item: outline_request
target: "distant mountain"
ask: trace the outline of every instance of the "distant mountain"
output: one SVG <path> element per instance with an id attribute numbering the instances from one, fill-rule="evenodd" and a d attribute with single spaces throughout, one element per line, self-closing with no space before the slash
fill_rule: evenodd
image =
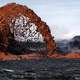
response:
<path id="1" fill-rule="evenodd" d="M 61 41 L 56 41 L 57 49 L 58 52 L 63 54 L 68 53 L 70 52 L 69 47 L 69 41 L 67 40 L 59 40 Z"/>
<path id="2" fill-rule="evenodd" d="M 72 38 L 70 42 L 71 43 L 69 43 L 72 48 L 79 48 L 80 50 L 80 36 L 76 36 Z"/>
<path id="3" fill-rule="evenodd" d="M 64 53 L 62 54 L 69 53 L 76 53 L 74 52 L 79 53 L 80 53 L 80 36 L 76 36 L 71 39 L 69 40 L 64 40 L 56 41 L 57 47 L 57 51 L 60 53 Z"/>

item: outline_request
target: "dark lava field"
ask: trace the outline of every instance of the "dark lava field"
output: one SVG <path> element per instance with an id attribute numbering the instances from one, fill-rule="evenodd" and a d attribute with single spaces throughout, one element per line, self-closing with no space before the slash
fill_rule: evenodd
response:
<path id="1" fill-rule="evenodd" d="M 29 60 L 23 61 L 25 60 L 21 61 L 0 61 L 0 80 L 80 80 L 80 59 L 73 59 L 75 60 L 69 59 L 45 59 L 41 60 Z"/>

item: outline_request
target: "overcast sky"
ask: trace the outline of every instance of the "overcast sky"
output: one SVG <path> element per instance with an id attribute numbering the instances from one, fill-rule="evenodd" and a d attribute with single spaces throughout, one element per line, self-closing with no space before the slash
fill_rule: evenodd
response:
<path id="1" fill-rule="evenodd" d="M 80 0 L 0 0 L 0 6 L 2 6 L 8 3 L 14 2 L 27 5 L 27 6 L 35 11 L 38 16 L 40 16 L 42 20 L 46 22 L 50 27 L 52 35 L 55 36 L 55 39 L 61 39 L 70 38 L 76 35 L 80 35 Z"/>

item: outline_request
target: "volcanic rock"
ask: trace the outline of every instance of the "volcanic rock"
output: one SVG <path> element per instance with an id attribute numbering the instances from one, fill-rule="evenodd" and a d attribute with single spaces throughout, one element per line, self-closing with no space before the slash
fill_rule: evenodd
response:
<path id="1" fill-rule="evenodd" d="M 43 37 L 47 47 L 47 51 L 45 51 L 49 53 L 47 54 L 54 53 L 56 49 L 55 40 L 54 42 L 52 35 L 51 37 L 51 33 L 49 27 L 46 23 L 41 20 L 41 18 L 36 15 L 33 10 L 30 9 L 26 6 L 14 3 L 9 3 L 11 4 L 8 4 L 0 8 L 0 49 L 4 51 L 7 51 L 9 47 L 10 44 L 10 40 L 13 40 L 14 38 L 15 37 L 17 38 L 14 39 L 16 39 L 18 38 L 15 36 L 13 35 L 15 34 L 13 33 L 18 34 L 14 32 L 19 32 L 17 31 L 11 30 L 11 29 L 15 29 L 15 25 L 17 29 L 19 27 L 20 29 L 20 25 L 23 25 L 25 27 L 25 20 L 24 22 L 25 18 L 28 20 L 29 20 L 26 24 L 27 25 L 32 25 L 28 23 L 30 23 L 35 24 L 33 25 L 37 26 L 37 31 L 41 33 Z M 22 24 L 19 22 L 21 17 L 22 20 L 23 19 L 24 24 Z M 16 21 L 17 23 L 19 25 L 16 25 Z M 11 26 L 12 28 L 10 29 Z M 20 52 L 19 54 L 21 54 Z M 23 40 L 24 42 L 24 39 Z"/>

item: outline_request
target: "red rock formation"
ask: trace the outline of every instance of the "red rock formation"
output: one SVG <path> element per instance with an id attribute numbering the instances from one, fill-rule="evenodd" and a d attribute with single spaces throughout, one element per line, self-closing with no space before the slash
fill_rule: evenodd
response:
<path id="1" fill-rule="evenodd" d="M 54 59 L 54 58 L 61 59 L 59 58 L 71 59 L 80 59 L 80 53 L 69 53 L 65 55 L 60 54 L 58 53 L 59 54 L 48 55 L 48 57 Z"/>
<path id="2" fill-rule="evenodd" d="M 56 58 L 56 59 L 60 58 L 64 58 L 64 55 L 58 53 L 58 55 L 56 52 L 55 54 L 49 55 L 47 56 L 50 58 Z"/>
<path id="3" fill-rule="evenodd" d="M 64 58 L 73 59 L 79 59 L 80 57 L 80 53 L 68 53 L 68 54 L 64 56 Z"/>
<path id="4" fill-rule="evenodd" d="M 20 15 L 17 15 L 20 13 L 27 17 L 27 15 L 30 19 L 30 21 L 36 25 L 37 25 L 38 29 L 43 36 L 47 44 L 48 52 L 47 56 L 50 58 L 66 58 L 71 59 L 80 58 L 80 54 L 76 53 L 70 53 L 65 55 L 57 54 L 55 51 L 56 47 L 55 42 L 52 37 L 51 34 L 50 29 L 49 31 L 49 26 L 44 22 L 40 19 L 41 18 L 37 16 L 32 10 L 27 7 L 23 5 L 20 5 L 15 3 L 11 3 L 11 4 L 6 5 L 0 8 L 0 44 L 1 46 L 2 44 L 2 48 L 0 45 L 0 50 L 1 48 L 3 51 L 3 52 L 0 52 L 0 60 L 16 60 L 27 59 L 25 60 L 30 59 L 39 59 L 43 57 L 42 55 L 34 53 L 25 55 L 14 55 L 10 53 L 4 52 L 5 50 L 6 51 L 7 46 L 8 48 L 9 41 L 8 41 L 10 36 L 9 35 L 10 31 L 9 27 L 9 23 L 11 23 L 11 20 L 16 17 Z M 54 53 L 55 54 L 50 54 L 50 53 Z"/>
<path id="5" fill-rule="evenodd" d="M 42 35 L 43 36 L 45 41 L 46 41 L 48 52 L 48 54 L 53 53 L 54 53 L 56 48 L 55 41 L 54 42 L 52 35 L 51 37 L 51 33 L 49 27 L 46 23 L 41 20 L 41 18 L 36 15 L 32 10 L 27 7 L 26 6 L 14 3 L 10 3 L 12 4 L 8 4 L 0 8 L 0 33 L 3 35 L 1 36 L 2 38 L 0 42 L 2 42 L 0 44 L 4 46 L 4 50 L 6 51 L 7 46 L 8 48 L 9 40 L 8 42 L 9 38 L 9 35 L 10 31 L 9 27 L 9 23 L 11 23 L 12 19 L 18 16 L 19 13 L 23 14 L 25 16 L 30 18 L 30 22 L 34 23 L 38 28 L 38 30 Z"/>
<path id="6" fill-rule="evenodd" d="M 34 53 L 30 54 L 25 55 L 27 54 L 23 55 L 14 55 L 10 53 L 6 53 L 5 55 L 5 52 L 0 52 L 0 59 L 1 61 L 10 60 L 35 60 L 33 59 L 38 60 L 43 58 L 43 56 L 42 55 Z"/>

